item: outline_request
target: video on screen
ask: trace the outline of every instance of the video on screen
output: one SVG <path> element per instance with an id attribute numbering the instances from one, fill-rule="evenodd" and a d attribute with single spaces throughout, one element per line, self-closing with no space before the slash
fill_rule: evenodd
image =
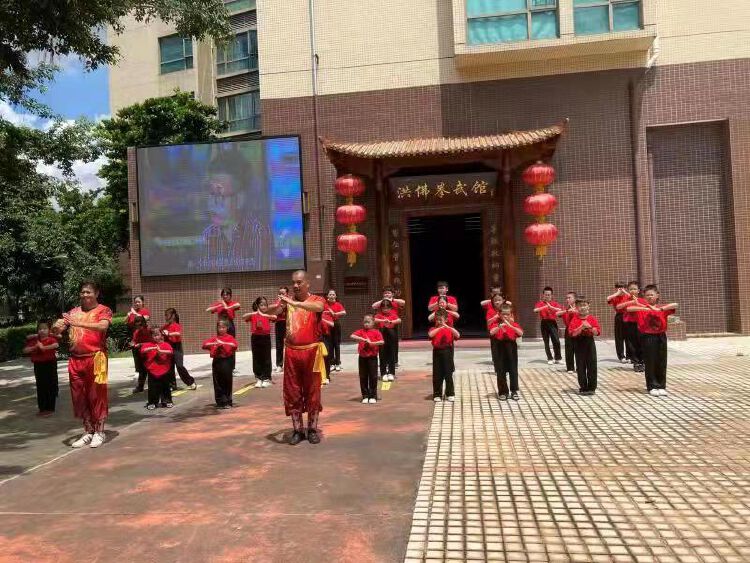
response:
<path id="1" fill-rule="evenodd" d="M 142 276 L 304 269 L 304 252 L 301 173 L 299 140 L 296 136 L 228 142 L 163 146 L 137 149 L 141 271 Z"/>

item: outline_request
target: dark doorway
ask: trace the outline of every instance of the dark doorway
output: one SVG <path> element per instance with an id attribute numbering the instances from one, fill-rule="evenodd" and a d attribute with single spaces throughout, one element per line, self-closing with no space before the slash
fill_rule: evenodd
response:
<path id="1" fill-rule="evenodd" d="M 436 281 L 443 280 L 449 283 L 449 293 L 458 299 L 461 318 L 455 326 L 463 336 L 482 336 L 486 334 L 485 322 L 479 303 L 484 297 L 484 270 L 482 224 L 481 214 L 446 215 L 409 218 L 408 225 L 411 280 L 411 305 L 413 324 L 413 337 L 424 338 L 429 328 L 427 306 L 430 297 L 436 294 Z"/>

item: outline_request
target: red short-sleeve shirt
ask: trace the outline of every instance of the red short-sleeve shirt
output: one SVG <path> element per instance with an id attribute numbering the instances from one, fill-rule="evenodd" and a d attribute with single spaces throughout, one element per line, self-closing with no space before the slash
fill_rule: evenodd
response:
<path id="1" fill-rule="evenodd" d="M 387 312 L 380 312 L 375 315 L 374 318 L 377 326 L 381 328 L 393 328 L 397 326 L 392 323 L 400 318 L 398 314 L 393 308 Z"/>
<path id="2" fill-rule="evenodd" d="M 591 325 L 591 329 L 586 328 L 577 336 L 593 336 L 593 329 L 596 329 L 597 333 L 601 335 L 601 329 L 598 320 L 592 315 L 588 315 L 585 319 L 581 318 L 579 314 L 575 314 L 572 318 L 568 327 L 569 332 L 572 332 L 580 327 L 585 320 Z"/>
<path id="3" fill-rule="evenodd" d="M 70 342 L 69 350 L 73 356 L 83 356 L 92 355 L 98 351 L 106 352 L 107 331 L 103 331 L 71 326 L 69 330 Z M 103 320 L 111 321 L 112 317 L 112 311 L 104 305 L 99 304 L 92 309 L 84 312 L 81 307 L 74 308 L 69 313 L 73 320 L 78 322 L 97 323 Z"/>
<path id="4" fill-rule="evenodd" d="M 42 350 L 36 348 L 28 355 L 32 363 L 41 363 L 56 362 L 56 349 Z M 27 341 L 26 347 L 35 346 L 40 342 L 44 346 L 48 346 L 58 343 L 57 339 L 51 336 L 49 336 L 41 340 L 35 335 Z"/>
<path id="5" fill-rule="evenodd" d="M 278 311 L 276 315 L 277 319 L 275 320 L 278 322 L 285 322 L 287 315 L 286 307 L 282 306 Z M 277 307 L 283 304 L 279 298 L 273 303 L 273 307 Z"/>
<path id="6" fill-rule="evenodd" d="M 556 310 L 547 307 L 538 312 L 538 313 L 541 320 L 556 320 Z M 539 308 L 544 306 L 549 305 L 558 309 L 564 308 L 556 301 L 552 301 L 546 302 L 541 300 L 536 303 L 534 309 Z"/>
<path id="7" fill-rule="evenodd" d="M 132 337 L 134 344 L 141 344 L 153 341 L 150 329 L 144 327 L 139 329 L 134 332 Z"/>
<path id="8" fill-rule="evenodd" d="M 575 309 L 571 310 L 572 309 L 566 309 L 564 313 L 561 316 L 561 317 L 566 328 L 569 327 L 571 321 L 576 314 L 577 316 L 577 312 Z"/>
<path id="9" fill-rule="evenodd" d="M 346 312 L 345 311 L 345 309 L 341 302 L 337 301 L 336 301 L 332 303 L 328 302 L 328 308 L 334 313 Z M 336 320 L 340 317 L 334 315 L 334 320 Z"/>
<path id="10" fill-rule="evenodd" d="M 212 304 L 211 307 L 219 307 L 216 309 L 212 310 L 212 314 L 215 313 L 219 315 L 226 314 L 227 318 L 234 321 L 236 311 L 240 309 L 239 307 L 231 308 L 234 305 L 238 305 L 238 301 L 230 301 L 232 300 L 226 302 L 222 301 L 218 301 Z"/>
<path id="11" fill-rule="evenodd" d="M 629 296 L 620 293 L 613 298 L 607 300 L 607 303 L 612 306 L 616 313 L 621 313 L 624 311 L 618 311 L 617 306 L 625 301 L 631 300 Z"/>
<path id="12" fill-rule="evenodd" d="M 320 314 L 299 308 L 294 308 L 287 305 L 286 343 L 295 346 L 305 346 L 319 341 L 321 332 L 320 321 Z M 325 299 L 316 295 L 309 295 L 305 302 L 319 302 L 325 304 Z"/>
<path id="13" fill-rule="evenodd" d="M 661 334 L 666 332 L 668 323 L 668 317 L 674 313 L 673 309 L 667 310 L 660 309 L 656 310 L 650 309 L 646 311 L 638 311 L 632 314 L 636 316 L 639 332 L 646 334 Z"/>
<path id="14" fill-rule="evenodd" d="M 358 354 L 362 357 L 373 357 L 378 356 L 379 346 L 359 341 L 358 344 Z M 360 337 L 369 339 L 371 341 L 382 341 L 382 334 L 376 329 L 366 329 L 362 328 L 357 330 L 353 334 Z"/>
<path id="15" fill-rule="evenodd" d="M 499 330 L 492 337 L 497 340 L 506 340 L 515 341 L 520 336 L 510 327 L 503 323 L 494 322 L 490 324 L 490 330 L 491 330 L 499 325 Z M 511 323 L 512 326 L 521 329 L 520 325 L 516 322 Z"/>
<path id="16" fill-rule="evenodd" d="M 246 320 L 246 322 L 250 323 L 250 329 L 252 334 L 259 335 L 269 335 L 271 330 L 271 324 L 272 320 L 269 316 L 265 315 L 258 311 L 254 311 Z"/>
<path id="17" fill-rule="evenodd" d="M 442 349 L 447 348 L 451 346 L 455 340 L 454 335 L 450 329 L 445 327 L 440 327 L 434 335 L 430 338 L 434 349 Z"/>
<path id="18" fill-rule="evenodd" d="M 623 322 L 637 322 L 637 312 L 628 312 L 626 306 L 623 310 Z M 648 304 L 644 298 L 638 297 L 636 302 L 631 299 L 627 300 L 631 306 L 639 305 L 640 306 L 647 306 Z"/>
<path id="19" fill-rule="evenodd" d="M 131 327 L 135 321 L 136 317 L 140 317 L 150 319 L 151 313 L 147 308 L 143 307 L 135 313 L 129 312 L 126 318 L 126 323 Z"/>
<path id="20" fill-rule="evenodd" d="M 162 331 L 166 331 L 170 333 L 180 333 L 176 336 L 165 336 L 166 341 L 172 344 L 180 343 L 182 336 L 182 329 L 181 324 L 174 322 L 163 325 L 161 328 Z"/>
<path id="21" fill-rule="evenodd" d="M 152 343 L 146 344 L 142 347 L 140 352 L 145 366 L 149 374 L 153 375 L 154 377 L 159 378 L 166 374 L 171 368 L 173 360 L 173 350 L 170 344 L 164 341 L 159 343 Z"/>
<path id="22" fill-rule="evenodd" d="M 224 358 L 233 356 L 237 349 L 237 342 L 233 336 L 226 334 L 220 337 L 216 336 L 206 339 L 203 343 L 204 348 L 208 345 L 213 343 L 218 339 L 225 343 L 209 348 L 210 357 L 215 358 Z"/>
<path id="23" fill-rule="evenodd" d="M 458 308 L 458 304 L 456 298 L 452 296 L 448 295 L 447 297 L 446 295 L 447 302 L 448 304 L 453 305 L 457 308 Z M 439 301 L 439 295 L 436 295 L 431 297 L 428 303 L 428 307 L 430 307 L 435 304 Z"/>

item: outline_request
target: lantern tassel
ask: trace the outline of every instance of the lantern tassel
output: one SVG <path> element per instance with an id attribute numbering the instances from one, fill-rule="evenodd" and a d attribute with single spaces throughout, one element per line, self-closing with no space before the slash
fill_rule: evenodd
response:
<path id="1" fill-rule="evenodd" d="M 357 261 L 357 254 L 354 252 L 348 252 L 347 255 L 347 263 L 351 269 L 356 263 Z"/>
<path id="2" fill-rule="evenodd" d="M 536 246 L 535 254 L 540 261 L 547 255 L 547 245 L 540 245 Z"/>

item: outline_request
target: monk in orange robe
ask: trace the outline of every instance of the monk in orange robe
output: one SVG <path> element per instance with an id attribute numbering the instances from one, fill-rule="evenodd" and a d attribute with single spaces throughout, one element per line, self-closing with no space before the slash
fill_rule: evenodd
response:
<path id="1" fill-rule="evenodd" d="M 84 434 L 70 445 L 76 449 L 85 446 L 98 447 L 104 442 L 103 428 L 108 412 L 107 362 L 106 347 L 107 333 L 112 317 L 112 311 L 104 305 L 98 303 L 99 290 L 96 284 L 84 281 L 79 288 L 80 305 L 67 313 L 53 325 L 54 332 L 69 331 L 69 347 L 70 355 L 68 367 L 71 393 L 74 415 L 83 420 Z"/>
<path id="2" fill-rule="evenodd" d="M 322 409 L 321 400 L 321 380 L 326 376 L 324 358 L 326 351 L 321 341 L 320 320 L 326 302 L 322 297 L 310 294 L 307 273 L 303 270 L 297 270 L 292 277 L 292 297 L 279 295 L 280 303 L 268 309 L 273 315 L 282 303 L 286 304 L 287 315 L 285 345 L 283 392 L 284 405 L 287 416 L 291 416 L 294 430 L 290 440 L 290 445 L 296 445 L 305 438 L 303 419 L 303 413 L 308 412 L 308 423 L 306 437 L 312 445 L 320 442 L 317 426 L 319 413 Z"/>

